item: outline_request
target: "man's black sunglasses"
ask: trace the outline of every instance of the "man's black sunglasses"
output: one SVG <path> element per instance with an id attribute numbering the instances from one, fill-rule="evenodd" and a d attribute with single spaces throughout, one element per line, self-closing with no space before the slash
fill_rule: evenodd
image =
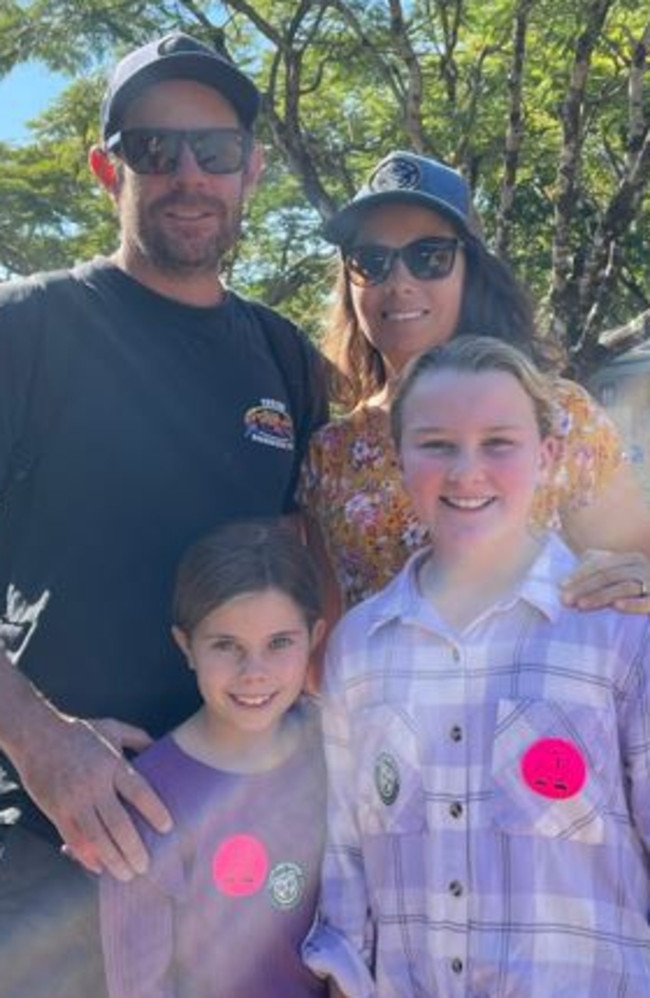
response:
<path id="1" fill-rule="evenodd" d="M 459 239 L 454 237 L 424 237 L 416 240 L 400 248 L 389 247 L 378 244 L 368 244 L 349 247 L 343 250 L 343 261 L 351 282 L 361 288 L 382 283 L 387 279 L 397 259 L 402 259 L 412 276 L 420 280 L 438 280 L 449 276 L 454 266 L 457 249 L 465 244 Z"/>
<path id="2" fill-rule="evenodd" d="M 229 174 L 241 171 L 250 153 L 252 142 L 249 134 L 237 128 L 210 128 L 186 130 L 136 127 L 119 131 L 107 140 L 106 149 L 120 157 L 135 173 L 156 175 L 171 174 L 178 168 L 183 145 L 187 144 L 200 168 L 210 174 Z"/>

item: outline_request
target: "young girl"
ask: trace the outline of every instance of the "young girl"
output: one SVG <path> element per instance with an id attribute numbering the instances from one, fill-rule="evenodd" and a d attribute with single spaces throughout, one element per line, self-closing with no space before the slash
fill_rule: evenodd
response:
<path id="1" fill-rule="evenodd" d="M 650 855 L 650 617 L 624 617 L 609 609 L 585 613 L 563 606 L 557 585 L 576 560 L 556 535 L 537 536 L 528 528 L 531 503 L 556 446 L 548 385 L 516 348 L 484 337 L 456 339 L 424 353 L 405 373 L 392 408 L 392 429 L 408 494 L 433 539 L 433 548 L 417 553 L 387 588 L 352 610 L 333 634 L 326 661 L 324 722 L 330 793 L 321 918 L 303 950 L 315 972 L 332 976 L 348 998 L 550 998 L 647 998 L 650 985 Z"/>
<path id="2" fill-rule="evenodd" d="M 142 823 L 138 827 L 152 856 L 148 873 L 126 884 L 105 874 L 100 889 L 102 937 L 110 998 L 254 998 L 302 998 L 324 994 L 323 985 L 300 962 L 300 944 L 313 921 L 324 832 L 324 775 L 318 719 L 313 705 L 301 696 L 310 653 L 322 634 L 319 582 L 307 551 L 285 526 L 263 522 L 248 522 L 226 526 L 196 544 L 181 562 L 173 601 L 174 636 L 193 670 L 204 702 L 199 712 L 143 753 L 134 763 L 154 786 L 173 814 L 174 830 L 161 836 Z"/>

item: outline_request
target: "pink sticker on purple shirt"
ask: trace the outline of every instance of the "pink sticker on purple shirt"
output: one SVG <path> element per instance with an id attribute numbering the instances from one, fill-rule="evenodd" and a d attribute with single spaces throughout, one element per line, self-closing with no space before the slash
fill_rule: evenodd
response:
<path id="1" fill-rule="evenodd" d="M 215 851 L 212 862 L 212 876 L 216 888 L 226 895 L 233 897 L 245 897 L 257 893 L 265 884 L 269 867 L 269 862 L 266 848 L 260 840 L 251 835 L 239 834 L 224 840 Z"/>
<path id="2" fill-rule="evenodd" d="M 586 778 L 586 764 L 582 753 L 574 743 L 560 738 L 542 738 L 530 745 L 522 757 L 521 768 L 523 779 L 530 789 L 544 797 L 555 799 L 566 799 L 577 795 L 584 785 Z"/>

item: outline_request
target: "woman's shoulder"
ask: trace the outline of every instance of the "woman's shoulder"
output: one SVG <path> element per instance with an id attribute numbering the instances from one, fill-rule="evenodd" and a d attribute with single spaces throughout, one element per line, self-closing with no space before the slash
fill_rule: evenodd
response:
<path id="1" fill-rule="evenodd" d="M 388 431 L 388 424 L 386 414 L 376 407 L 360 406 L 350 412 L 337 416 L 318 429 L 312 437 L 312 441 L 322 445 L 331 443 L 339 445 L 348 440 L 355 440 L 363 436 L 378 435 L 385 436 Z"/>
<path id="2" fill-rule="evenodd" d="M 557 430 L 560 436 L 566 437 L 570 434 L 594 433 L 601 429 L 609 432 L 612 426 L 610 417 L 584 386 L 574 381 L 564 378 L 557 378 L 554 383 L 554 399 L 557 409 Z"/>
<path id="3" fill-rule="evenodd" d="M 577 382 L 567 378 L 558 376 L 553 382 L 554 399 L 557 405 L 568 411 L 579 414 L 590 414 L 596 412 L 602 412 L 602 408 L 590 393 L 586 387 Z"/>

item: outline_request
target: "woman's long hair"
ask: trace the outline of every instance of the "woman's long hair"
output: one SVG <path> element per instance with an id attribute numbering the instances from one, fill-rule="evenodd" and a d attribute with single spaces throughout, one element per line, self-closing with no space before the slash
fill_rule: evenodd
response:
<path id="1" fill-rule="evenodd" d="M 465 243 L 466 263 L 465 280 L 459 317 L 454 335 L 492 335 L 510 343 L 524 352 L 543 370 L 556 370 L 562 366 L 564 358 L 559 346 L 541 337 L 536 328 L 532 301 L 524 286 L 518 281 L 509 266 L 489 252 L 482 242 L 474 240 Z M 366 338 L 355 315 L 349 283 L 343 264 L 339 260 L 334 289 L 334 302 L 328 314 L 322 342 L 324 353 L 336 368 L 331 378 L 332 401 L 349 411 L 378 393 L 386 382 L 386 371 L 380 353 Z"/>

